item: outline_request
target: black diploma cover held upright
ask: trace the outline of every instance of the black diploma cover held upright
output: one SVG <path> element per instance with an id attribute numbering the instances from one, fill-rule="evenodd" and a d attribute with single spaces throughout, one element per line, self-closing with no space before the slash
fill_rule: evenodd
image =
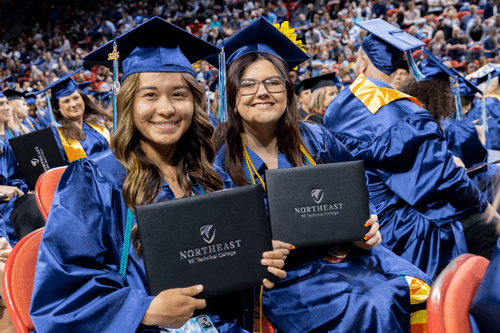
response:
<path id="1" fill-rule="evenodd" d="M 265 170 L 265 176 L 266 188 L 273 239 L 287 242 L 300 247 L 324 245 L 358 240 L 362 240 L 370 228 L 363 226 L 370 217 L 367 189 L 363 161 L 354 161 L 283 169 Z"/>
<path id="2" fill-rule="evenodd" d="M 8 140 L 28 186 L 30 190 L 33 190 L 40 175 L 44 172 L 50 169 L 66 165 L 53 134 L 51 128 L 46 128 L 13 138 Z"/>
<path id="3" fill-rule="evenodd" d="M 272 250 L 271 233 L 263 197 L 262 185 L 253 185 L 135 207 L 150 295 L 156 295 L 165 289 L 187 287 L 202 283 L 205 289 L 196 297 L 205 298 L 260 285 L 263 279 L 276 280 L 261 263 L 263 252 Z"/>

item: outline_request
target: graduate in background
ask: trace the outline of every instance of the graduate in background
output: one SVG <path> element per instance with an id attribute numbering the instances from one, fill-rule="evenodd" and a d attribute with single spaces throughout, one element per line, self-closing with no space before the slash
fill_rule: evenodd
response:
<path id="1" fill-rule="evenodd" d="M 323 75 L 303 80 L 305 86 L 312 92 L 308 106 L 309 113 L 305 118 L 305 119 L 322 125 L 323 121 L 323 116 L 326 109 L 339 92 L 343 85 L 337 78 L 335 73 L 331 73 Z"/>
<path id="2" fill-rule="evenodd" d="M 95 106 L 85 94 L 78 89 L 78 85 L 71 77 L 80 71 L 82 67 L 44 88 L 40 93 L 43 93 L 51 89 L 51 105 L 48 106 L 49 112 L 53 114 L 51 121 L 51 128 L 62 155 L 67 163 L 109 149 L 110 133 L 108 129 L 100 124 L 100 118 L 109 119 L 108 115 Z"/>
<path id="3" fill-rule="evenodd" d="M 486 148 L 489 149 L 500 150 L 500 87 L 498 83 L 498 76 L 500 75 L 500 71 L 495 67 L 491 66 L 486 67 L 486 66 L 466 77 L 471 77 L 472 83 L 482 88 L 484 95 L 483 99 L 477 98 L 474 100 L 470 111 L 466 113 L 465 117 L 467 121 L 482 125 L 483 121 L 483 105 L 486 111 L 486 124 L 485 128 L 489 128 L 485 132 Z"/>
<path id="4" fill-rule="evenodd" d="M 38 130 L 44 128 L 42 124 L 36 119 L 35 120 L 36 114 L 36 97 L 35 92 L 30 92 L 25 95 L 25 99 L 27 104 L 29 108 L 29 114 L 26 118 L 21 121 L 21 123 L 28 127 L 31 131 Z"/>
<path id="5" fill-rule="evenodd" d="M 395 90 L 390 84 L 392 77 L 403 57 L 404 51 L 409 51 L 423 45 L 421 41 L 379 19 L 356 23 L 370 32 L 361 45 L 356 64 L 356 80 L 336 97 L 326 111 L 323 123 L 350 151 L 356 159 L 364 161 L 369 180 L 370 201 L 376 206 L 380 222 L 383 245 L 421 269 L 433 278 L 456 256 L 469 252 L 491 258 L 497 238 L 495 231 L 497 213 L 489 204 L 485 195 L 471 181 L 463 168 L 456 166 L 444 136 L 437 123 L 415 98 Z M 495 217 L 492 223 L 485 223 L 489 213 Z M 416 65 L 412 63 L 411 71 L 418 75 Z"/>
<path id="6" fill-rule="evenodd" d="M 4 93 L 8 100 L 12 111 L 11 117 L 9 120 L 9 127 L 20 133 L 20 135 L 26 134 L 36 130 L 33 124 L 27 126 L 22 123 L 29 115 L 29 107 L 24 97 L 24 93 L 12 90 L 6 90 Z"/>
<path id="7" fill-rule="evenodd" d="M 304 81 L 308 79 L 305 79 L 298 83 L 295 87 L 296 96 L 298 96 L 298 111 L 299 115 L 303 120 L 309 114 L 308 107 L 311 95 L 311 92 L 309 88 L 305 88 Z"/>
<path id="8" fill-rule="evenodd" d="M 250 333 L 253 325 L 253 288 L 205 300 L 193 298 L 203 290 L 201 285 L 166 290 L 155 296 L 150 296 L 136 223 L 133 213 L 136 206 L 215 191 L 232 186 L 230 179 L 221 170 L 211 167 L 216 152 L 211 138 L 213 131 L 205 111 L 205 95 L 195 78 L 191 63 L 219 50 L 215 47 L 158 17 L 154 17 L 86 56 L 85 60 L 111 67 L 113 62 L 108 60 L 108 54 L 115 58 L 118 52 L 123 74 L 122 86 L 117 96 L 118 122 L 112 141 L 112 149 L 89 158 L 79 159 L 68 166 L 59 183 L 44 232 L 38 257 L 30 315 L 38 333 L 51 332 L 158 332 L 181 327 L 194 315 L 207 314 L 221 333 Z M 275 250 L 264 253 L 269 271 L 281 278 L 285 276 L 281 251 Z M 274 285 L 266 279 L 264 283 L 268 288 Z M 113 42 L 117 42 L 117 49 L 113 51 Z M 168 40 L 156 36 L 169 36 Z"/>
<path id="9" fill-rule="evenodd" d="M 36 118 L 39 123 L 43 128 L 51 126 L 50 125 L 50 115 L 47 109 L 47 102 L 46 98 L 45 93 L 40 93 L 37 91 L 35 92 L 36 104 L 36 110 L 35 112 Z"/>
<path id="10" fill-rule="evenodd" d="M 222 43 L 227 57 L 227 108 L 228 122 L 219 123 L 216 130 L 217 145 L 219 149 L 215 164 L 224 168 L 236 185 L 243 186 L 263 182 L 264 170 L 269 169 L 296 167 L 320 163 L 333 163 L 353 160 L 352 156 L 335 137 L 322 126 L 308 122 L 299 121 L 292 83 L 288 75 L 289 69 L 308 59 L 308 55 L 263 18 L 259 18 Z M 263 292 L 262 304 L 264 312 L 280 330 L 289 333 L 318 332 L 408 332 L 410 328 L 410 305 L 426 301 L 431 282 L 429 278 L 419 269 L 382 246 L 378 246 L 381 240 L 376 216 L 372 206 L 372 215 L 366 226 L 372 226 L 363 241 L 296 249 L 289 254 L 286 263 L 287 277 L 276 283 L 275 288 Z M 422 292 L 420 299 L 411 297 L 408 280 Z"/>
<path id="11" fill-rule="evenodd" d="M 452 153 L 456 164 L 467 169 L 480 168 L 468 174 L 474 184 L 487 195 L 489 203 L 493 203 L 495 198 L 500 179 L 500 167 L 494 164 L 488 165 L 488 152 L 481 142 L 479 135 L 484 135 L 483 126 L 475 126 L 472 122 L 464 120 L 464 116 L 471 107 L 475 94 L 483 94 L 478 88 L 453 69 L 448 67 L 428 50 L 423 49 L 423 53 L 428 57 L 420 62 L 419 68 L 425 79 L 419 82 L 410 76 L 404 83 L 400 90 L 418 99 L 422 106 L 428 110 L 443 131 L 447 142 L 447 147 Z M 436 95 L 436 91 L 441 92 Z"/>
<path id="12" fill-rule="evenodd" d="M 21 133 L 9 127 L 9 121 L 12 117 L 12 110 L 9 104 L 7 97 L 2 93 L 0 95 L 0 139 L 4 141 L 7 144 L 9 144 L 8 141 L 10 139 L 20 135 Z"/>

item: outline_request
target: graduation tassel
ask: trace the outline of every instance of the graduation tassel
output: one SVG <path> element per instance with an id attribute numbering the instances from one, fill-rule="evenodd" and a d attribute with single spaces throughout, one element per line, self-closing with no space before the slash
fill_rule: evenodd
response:
<path id="1" fill-rule="evenodd" d="M 118 61 L 119 57 L 119 52 L 117 52 L 117 44 L 116 40 L 114 40 L 113 45 L 113 52 L 108 54 L 108 60 L 112 60 L 113 62 L 113 86 L 112 90 L 113 96 L 112 94 L 113 116 L 113 133 L 115 133 L 117 124 L 116 96 L 120 89 L 120 84 L 118 80 L 119 72 L 119 65 Z"/>
<path id="2" fill-rule="evenodd" d="M 218 105 L 218 109 L 217 118 L 220 123 L 224 123 L 228 121 L 227 104 L 226 81 L 226 60 L 225 56 L 224 47 L 222 47 L 221 51 L 218 57 L 219 63 L 219 73 L 218 80 L 219 78 Z"/>
<path id="3" fill-rule="evenodd" d="M 461 100 L 460 96 L 458 80 L 456 81 L 455 82 L 455 94 L 456 114 L 456 120 L 458 121 L 462 121 L 464 117 L 462 103 L 461 105 Z"/>
<path id="4" fill-rule="evenodd" d="M 489 128 L 487 122 L 488 121 L 487 116 L 487 111 L 485 103 L 485 97 L 483 96 L 481 108 L 481 115 L 483 126 L 485 132 L 489 132 Z M 488 74 L 488 76 L 486 90 L 489 88 L 491 80 L 491 74 Z"/>
<path id="5" fill-rule="evenodd" d="M 211 107 L 210 93 L 210 89 L 207 85 L 205 94 L 206 96 L 206 111 L 207 115 L 210 115 Z"/>
<path id="6" fill-rule="evenodd" d="M 411 50 L 407 50 L 406 53 L 407 60 L 410 72 L 416 80 L 417 82 L 421 81 L 426 78 L 425 77 L 420 71 L 413 58 Z"/>
<path id="7" fill-rule="evenodd" d="M 54 126 L 59 128 L 63 126 L 62 125 L 56 121 L 54 116 L 52 107 L 49 95 L 48 96 L 48 93 L 46 94 L 47 106 L 49 113 L 51 122 Z"/>

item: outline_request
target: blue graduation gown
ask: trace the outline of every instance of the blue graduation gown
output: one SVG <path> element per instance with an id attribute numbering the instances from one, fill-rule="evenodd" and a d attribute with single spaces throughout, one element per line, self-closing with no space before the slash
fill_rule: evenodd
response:
<path id="1" fill-rule="evenodd" d="M 148 285 L 142 257 L 138 258 L 132 245 L 129 249 L 128 264 L 125 282 L 119 273 L 127 211 L 121 192 L 126 171 L 109 150 L 94 156 L 93 160 L 85 158 L 73 161 L 62 176 L 55 194 L 39 250 L 30 314 L 37 332 L 159 332 L 158 327 L 147 327 L 139 324 L 153 298 L 148 293 Z M 253 289 L 232 293 L 207 300 L 207 308 L 194 314 L 207 313 L 220 332 L 244 332 L 251 331 L 253 320 Z M 165 181 L 157 202 L 176 198 Z M 226 175 L 221 173 L 225 187 L 231 187 L 232 183 Z M 200 190 L 193 185 L 193 192 L 200 195 Z"/>
<path id="2" fill-rule="evenodd" d="M 499 238 L 495 250 L 482 281 L 477 290 L 470 309 L 469 318 L 471 322 L 471 326 L 473 333 L 492 333 L 500 331 L 500 287 L 499 283 L 500 279 L 500 240 Z"/>
<path id="3" fill-rule="evenodd" d="M 10 146 L 1 140 L 0 141 L 0 185 L 11 186 L 15 186 L 25 193 L 27 193 L 28 189 L 21 172 L 17 164 L 17 161 Z M 1 219 L 0 224 L 0 237 L 3 237 L 7 239 L 12 247 L 17 243 L 17 238 L 10 219 L 9 219 L 13 209 L 15 201 L 17 200 L 18 196 L 16 196 L 7 202 L 0 201 L 0 215 Z"/>
<path id="4" fill-rule="evenodd" d="M 486 148 L 489 149 L 500 150 L 500 101 L 495 97 L 485 97 L 485 104 L 487 112 L 487 117 L 492 117 L 487 122 L 489 130 L 488 132 L 485 132 L 486 140 Z M 469 112 L 465 116 L 465 120 L 471 121 L 482 118 L 482 114 L 481 110 L 482 104 L 482 100 L 476 99 L 473 104 L 473 106 Z"/>
<path id="5" fill-rule="evenodd" d="M 43 128 L 43 126 L 38 123 L 33 117 L 29 116 L 27 118 L 22 120 L 21 123 L 27 127 L 32 131 L 35 131 Z"/>
<path id="6" fill-rule="evenodd" d="M 42 127 L 46 127 L 50 126 L 51 121 L 50 120 L 50 116 L 47 109 L 42 109 L 43 113 L 44 111 L 44 115 L 42 116 L 39 109 L 38 108 L 35 112 L 35 113 L 37 116 L 38 120 L 39 120 Z"/>
<path id="7" fill-rule="evenodd" d="M 262 303 L 265 314 L 283 331 L 289 333 L 320 332 L 409 332 L 410 324 L 410 304 L 409 287 L 404 275 L 417 277 L 431 284 L 431 280 L 419 269 L 382 246 L 366 251 L 351 244 L 341 244 L 342 248 L 350 247 L 350 252 L 347 260 L 341 263 L 331 263 L 321 259 L 333 245 L 298 249 L 293 250 L 287 258 L 285 266 L 287 277 L 278 281 L 273 289 L 264 291 Z M 307 149 L 316 161 L 320 160 L 324 163 L 331 163 L 354 160 L 347 150 L 322 126 L 302 121 L 299 125 Z M 266 166 L 259 156 L 247 147 L 249 156 L 257 171 L 263 176 Z M 293 167 L 285 155 L 279 151 L 278 160 L 278 168 Z M 217 165 L 224 165 L 224 149 L 222 149 L 215 160 Z"/>
<path id="8" fill-rule="evenodd" d="M 455 257 L 468 251 L 460 218 L 474 212 L 483 212 L 488 204 L 486 196 L 478 190 L 467 176 L 464 169 L 456 166 L 443 134 L 429 112 L 406 98 L 396 99 L 380 107 L 373 114 L 364 103 L 349 88 L 341 92 L 332 102 L 327 109 L 324 118 L 324 124 L 347 148 L 357 160 L 364 160 L 369 180 L 369 193 L 371 202 L 376 206 L 379 218 L 383 244 L 397 254 L 411 262 L 433 278 Z M 379 80 L 366 78 L 377 87 L 393 89 L 390 85 Z M 363 94 L 375 94 L 379 88 L 375 88 Z"/>
<path id="9" fill-rule="evenodd" d="M 79 142 L 80 143 L 87 156 L 91 156 L 93 154 L 107 150 L 110 148 L 107 139 L 103 135 L 99 133 L 87 124 L 88 123 L 83 122 L 83 126 L 82 128 L 86 136 L 85 140 Z M 59 132 L 55 126 L 51 125 L 52 130 L 57 143 L 65 162 L 69 164 L 69 161 L 63 146 L 61 140 Z"/>
<path id="10" fill-rule="evenodd" d="M 479 139 L 475 126 L 472 122 L 464 121 L 457 121 L 452 119 L 448 119 L 444 123 L 445 127 L 444 130 L 446 139 L 448 144 L 448 148 L 453 154 L 461 159 L 467 169 L 486 163 L 488 158 L 488 152 Z M 498 186 L 500 183 L 500 166 L 495 164 L 487 164 L 479 170 L 472 173 L 472 182 L 486 195 L 489 202 L 493 203 L 498 191 Z M 496 209 L 500 211 L 500 206 Z"/>

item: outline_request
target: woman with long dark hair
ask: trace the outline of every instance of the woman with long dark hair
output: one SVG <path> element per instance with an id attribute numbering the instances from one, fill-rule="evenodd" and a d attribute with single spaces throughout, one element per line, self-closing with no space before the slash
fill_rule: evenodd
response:
<path id="1" fill-rule="evenodd" d="M 104 112 L 95 106 L 85 94 L 79 89 L 78 84 L 70 77 L 80 71 L 82 67 L 48 86 L 38 94 L 44 93 L 51 88 L 51 103 L 48 107 L 53 116 L 51 119 L 51 128 L 62 155 L 67 163 L 109 149 L 110 134 L 108 128 L 101 126 L 101 118 L 106 120 L 110 117 Z"/>
<path id="2" fill-rule="evenodd" d="M 40 247 L 30 314 L 37 332 L 89 331 L 110 332 L 158 332 L 181 327 L 193 316 L 204 314 L 209 317 L 219 332 L 251 332 L 253 317 L 253 288 L 205 300 L 195 298 L 204 288 L 200 285 L 164 290 L 156 296 L 150 296 L 134 214 L 136 206 L 211 192 L 232 186 L 228 176 L 211 166 L 216 152 L 211 138 L 213 129 L 206 114 L 204 93 L 196 80 L 190 63 L 217 51 L 213 46 L 159 18 L 155 17 L 116 39 L 123 69 L 123 84 L 117 96 L 119 120 L 111 144 L 113 148 L 91 159 L 84 158 L 72 163 L 62 176 L 55 195 Z M 282 251 L 270 251 L 263 254 L 263 264 L 278 277 L 284 278 Z M 112 47 L 108 44 L 88 55 L 85 61 L 105 61 Z M 143 42 L 151 32 L 169 36 L 169 48 L 150 40 L 151 46 L 145 46 Z M 274 286 L 271 282 L 264 280 L 266 287 Z M 131 245 L 126 241 L 131 234 Z"/>
<path id="3" fill-rule="evenodd" d="M 287 71 L 306 59 L 307 55 L 264 19 L 258 19 L 222 43 L 228 60 L 227 81 L 227 108 L 228 122 L 219 124 L 216 130 L 216 140 L 219 150 L 215 163 L 224 168 L 236 185 L 241 186 L 263 182 L 264 170 L 304 166 L 310 164 L 352 161 L 352 156 L 330 132 L 320 125 L 299 121 L 293 86 Z M 409 332 L 410 322 L 410 296 L 408 283 L 404 275 L 417 277 L 416 281 L 425 289 L 431 281 L 423 272 L 385 248 L 378 246 L 381 241 L 376 214 L 365 223 L 371 227 L 364 241 L 296 249 L 287 256 L 287 277 L 275 284 L 275 288 L 263 292 L 262 303 L 264 312 L 279 329 L 287 333 L 320 331 L 325 332 L 350 332 L 354 331 L 375 332 Z"/>

